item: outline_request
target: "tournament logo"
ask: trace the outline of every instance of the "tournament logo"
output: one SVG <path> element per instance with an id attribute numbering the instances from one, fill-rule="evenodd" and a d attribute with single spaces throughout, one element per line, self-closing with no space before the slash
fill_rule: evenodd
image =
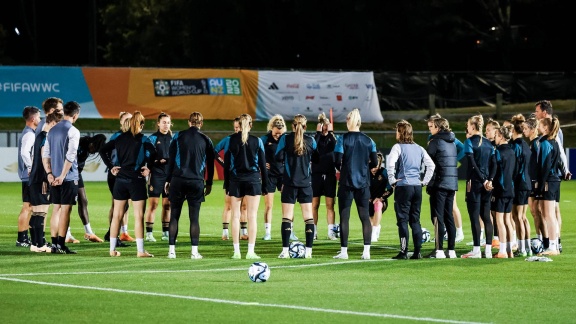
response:
<path id="1" fill-rule="evenodd" d="M 169 82 L 164 80 L 154 80 L 154 87 L 156 96 L 166 96 L 170 95 L 170 89 Z"/>

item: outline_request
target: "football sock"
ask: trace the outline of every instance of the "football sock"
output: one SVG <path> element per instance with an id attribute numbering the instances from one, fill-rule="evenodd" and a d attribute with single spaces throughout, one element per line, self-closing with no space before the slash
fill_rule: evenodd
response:
<path id="1" fill-rule="evenodd" d="M 265 223 L 265 232 L 266 234 L 270 234 L 271 232 L 271 223 Z"/>
<path id="2" fill-rule="evenodd" d="M 254 253 L 254 250 L 255 244 L 252 244 L 248 243 L 247 246 L 248 246 L 248 250 L 247 253 Z"/>
<path id="3" fill-rule="evenodd" d="M 111 252 L 116 250 L 115 249 L 117 242 L 118 238 L 116 237 L 110 237 L 110 245 L 109 249 Z"/>
<path id="4" fill-rule="evenodd" d="M 88 224 L 84 225 L 86 235 L 87 234 L 93 234 L 93 231 L 91 227 L 90 223 L 86 223 Z"/>
<path id="5" fill-rule="evenodd" d="M 175 253 L 175 245 L 169 245 L 169 253 Z"/>
<path id="6" fill-rule="evenodd" d="M 146 222 L 146 233 L 152 233 L 153 231 L 153 224 L 155 223 L 150 222 Z"/>
<path id="7" fill-rule="evenodd" d="M 363 254 L 368 254 L 369 256 L 370 252 L 370 247 L 372 246 L 368 245 L 364 245 Z"/>
<path id="8" fill-rule="evenodd" d="M 144 242 L 143 238 L 136 238 L 137 251 L 141 253 L 145 252 L 144 251 Z"/>
<path id="9" fill-rule="evenodd" d="M 198 254 L 198 246 L 193 245 L 191 248 L 191 254 Z"/>
<path id="10" fill-rule="evenodd" d="M 233 243 L 234 253 L 240 253 L 240 244 L 238 243 Z"/>

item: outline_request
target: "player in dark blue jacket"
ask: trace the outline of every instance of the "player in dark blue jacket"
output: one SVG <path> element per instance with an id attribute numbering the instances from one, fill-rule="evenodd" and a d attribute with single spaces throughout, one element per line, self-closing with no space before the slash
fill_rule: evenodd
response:
<path id="1" fill-rule="evenodd" d="M 317 228 L 321 196 L 325 197 L 326 218 L 328 227 L 327 238 L 331 240 L 337 240 L 337 236 L 334 231 L 335 217 L 335 210 L 334 210 L 337 182 L 334 150 L 336 145 L 337 139 L 333 131 L 333 126 L 323 112 L 318 117 L 319 122 L 317 126 L 316 133 L 314 137 L 317 144 L 318 162 L 312 162 L 312 184 L 313 196 L 312 205 L 315 227 L 315 238 L 317 238 Z"/>
<path id="2" fill-rule="evenodd" d="M 561 178 L 559 177 L 560 157 L 560 147 L 556 139 L 560 127 L 558 119 L 554 118 L 542 118 L 539 122 L 539 131 L 542 135 L 539 141 L 539 149 L 537 157 L 537 168 L 535 190 L 536 199 L 540 200 L 539 202 L 543 220 L 546 224 L 545 228 L 545 232 L 542 233 L 545 250 L 541 255 L 550 256 L 558 255 L 560 253 L 558 248 L 558 222 L 556 216 L 556 202 L 557 198 L 560 193 L 560 186 Z"/>
<path id="3" fill-rule="evenodd" d="M 368 209 L 370 196 L 370 170 L 376 166 L 378 160 L 376 146 L 373 140 L 365 134 L 360 132 L 361 118 L 359 110 L 355 108 L 347 116 L 347 124 L 348 132 L 344 134 L 339 138 L 335 148 L 335 162 L 336 168 L 340 170 L 340 174 L 338 194 L 338 203 L 340 219 L 340 229 L 341 251 L 333 258 L 340 259 L 348 259 L 348 253 L 347 249 L 348 245 L 350 210 L 353 201 L 355 202 L 360 220 L 362 224 L 363 240 L 364 244 L 362 259 L 370 259 L 370 251 L 372 228 Z"/>
<path id="4" fill-rule="evenodd" d="M 230 141 L 224 159 L 225 189 L 231 198 L 232 220 L 232 233 L 234 252 L 232 259 L 241 259 L 239 242 L 240 224 L 240 210 L 242 199 L 244 199 L 246 204 L 248 220 L 248 250 L 246 255 L 246 259 L 258 259 L 260 258 L 254 251 L 257 229 L 257 213 L 260 200 L 260 195 L 266 194 L 266 184 L 268 180 L 264 147 L 260 138 L 254 136 L 249 134 L 252 124 L 252 119 L 250 115 L 243 113 L 240 117 L 240 125 L 241 131 L 230 136 Z"/>
<path id="5" fill-rule="evenodd" d="M 191 259 L 203 259 L 198 250 L 200 232 L 199 217 L 201 203 L 205 201 L 204 197 L 210 194 L 212 186 L 214 173 L 214 147 L 209 137 L 200 132 L 203 122 L 203 115 L 199 112 L 193 112 L 190 116 L 188 122 L 190 128 L 175 134 L 170 145 L 165 190 L 169 195 L 171 210 L 169 230 L 169 249 L 168 258 L 176 258 L 175 245 L 178 232 L 178 225 L 184 200 L 188 202 L 189 217 L 190 223 Z"/>
<path id="6" fill-rule="evenodd" d="M 265 196 L 265 207 L 264 216 L 265 234 L 262 240 L 271 240 L 271 226 L 273 214 L 272 212 L 275 192 L 282 190 L 282 179 L 284 170 L 282 163 L 275 160 L 275 156 L 280 138 L 286 131 L 285 121 L 281 115 L 277 114 L 272 117 L 269 121 L 267 127 L 268 132 L 260 138 L 264 146 L 266 161 L 266 165 L 268 172 L 267 194 Z"/>
<path id="7" fill-rule="evenodd" d="M 166 241 L 169 239 L 170 210 L 170 204 L 167 193 L 165 192 L 164 187 L 168 173 L 169 155 L 169 149 L 172 138 L 172 133 L 171 128 L 172 124 L 170 115 L 163 112 L 157 117 L 157 131 L 149 137 L 150 142 L 155 146 L 157 157 L 150 169 L 150 175 L 148 181 L 148 205 L 145 213 L 146 231 L 145 240 L 151 242 L 157 242 L 153 235 L 153 229 L 155 218 L 155 214 L 160 202 L 160 196 L 162 196 L 161 221 L 162 221 L 162 233 L 161 240 Z"/>
<path id="8" fill-rule="evenodd" d="M 512 126 L 502 126 L 496 129 L 495 136 L 496 149 L 491 159 L 490 166 L 490 172 L 488 177 L 488 181 L 485 185 L 486 190 L 492 190 L 492 209 L 494 212 L 494 221 L 498 223 L 499 235 L 499 253 L 495 254 L 495 258 L 506 258 L 513 257 L 512 250 L 513 225 L 511 216 L 513 205 L 513 201 L 515 194 L 514 182 L 517 172 L 517 164 L 515 152 L 509 142 L 512 137 Z"/>
<path id="9" fill-rule="evenodd" d="M 516 256 L 526 257 L 531 250 L 530 246 L 531 232 L 530 224 L 526 217 L 528 208 L 528 204 L 531 188 L 531 180 L 529 170 L 531 155 L 531 151 L 527 141 L 523 139 L 523 128 L 526 120 L 522 114 L 518 114 L 512 117 L 511 122 L 513 126 L 512 145 L 516 155 L 518 170 L 517 175 L 514 180 L 515 194 L 513 204 L 512 217 L 515 224 L 518 243 L 518 248 Z"/>
<path id="10" fill-rule="evenodd" d="M 300 203 L 302 214 L 305 224 L 306 249 L 305 254 L 305 258 L 312 258 L 312 251 L 314 236 L 314 222 L 312 212 L 312 183 L 311 164 L 313 159 L 317 159 L 316 143 L 313 137 L 305 134 L 307 120 L 305 116 L 299 114 L 294 117 L 292 124 L 292 132 L 286 134 L 281 137 L 278 144 L 275 155 L 275 160 L 284 164 L 281 199 L 282 203 L 282 223 L 281 227 L 282 245 L 283 248 L 279 258 L 290 258 L 288 249 L 292 230 L 291 224 L 294 216 L 294 206 L 297 200 Z"/>
<path id="11" fill-rule="evenodd" d="M 150 172 L 147 165 L 151 165 L 156 158 L 155 147 L 142 133 L 145 123 L 145 119 L 141 112 L 136 111 L 131 118 L 129 131 L 124 132 L 103 146 L 100 152 L 103 161 L 116 178 L 113 189 L 114 207 L 114 212 L 110 230 L 110 256 L 120 256 L 120 252 L 115 250 L 121 219 L 124 215 L 128 199 L 132 200 L 135 220 L 135 230 L 137 249 L 137 257 L 153 257 L 153 255 L 144 250 L 144 214 L 147 197 L 146 178 Z M 117 166 L 110 157 L 115 149 L 117 157 Z"/>
<path id="12" fill-rule="evenodd" d="M 473 249 L 471 252 L 461 255 L 462 258 L 481 258 L 481 232 L 480 219 L 482 219 L 485 229 L 486 243 L 491 243 L 493 238 L 493 226 L 490 217 L 490 206 L 491 192 L 485 189 L 485 183 L 488 181 L 489 167 L 490 160 L 494 151 L 493 145 L 487 138 L 482 136 L 482 129 L 485 121 L 481 115 L 476 115 L 468 119 L 467 124 L 467 131 L 468 137 L 464 143 L 465 148 L 464 151 L 468 162 L 466 186 L 466 202 L 472 229 L 473 243 Z M 487 257 L 491 257 L 491 244 L 486 244 L 485 252 Z"/>

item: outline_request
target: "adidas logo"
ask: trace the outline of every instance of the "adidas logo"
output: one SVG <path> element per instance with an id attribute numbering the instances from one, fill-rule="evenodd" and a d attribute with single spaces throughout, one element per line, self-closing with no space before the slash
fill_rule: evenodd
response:
<path id="1" fill-rule="evenodd" d="M 274 83 L 272 83 L 268 89 L 271 90 L 279 90 L 278 86 Z"/>

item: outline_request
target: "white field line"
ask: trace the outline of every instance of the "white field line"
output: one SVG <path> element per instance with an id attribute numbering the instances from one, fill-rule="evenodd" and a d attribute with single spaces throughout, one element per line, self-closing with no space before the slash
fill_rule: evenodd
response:
<path id="1" fill-rule="evenodd" d="M 0 280 L 40 285 L 78 289 L 94 290 L 125 294 L 141 295 L 159 297 L 166 297 L 215 303 L 238 305 L 246 306 L 265 307 L 301 310 L 315 312 L 319 312 L 337 314 L 354 315 L 367 317 L 388 318 L 417 321 L 443 323 L 474 324 L 478 322 L 459 321 L 424 317 L 418 317 L 379 313 L 350 311 L 334 309 L 330 309 L 292 305 L 280 304 L 273 304 L 253 302 L 248 302 L 211 298 L 159 293 L 151 292 L 97 287 L 55 283 L 40 281 L 0 277 Z M 109 274 L 112 272 L 105 272 Z"/>

